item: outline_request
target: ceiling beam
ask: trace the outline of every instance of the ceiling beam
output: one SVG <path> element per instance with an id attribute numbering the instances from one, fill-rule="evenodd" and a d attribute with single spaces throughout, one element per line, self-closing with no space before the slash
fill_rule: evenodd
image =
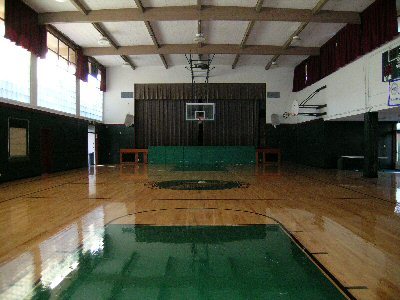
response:
<path id="1" fill-rule="evenodd" d="M 88 15 L 90 11 L 80 0 L 70 0 L 73 5 L 82 13 L 85 15 Z"/>
<path id="2" fill-rule="evenodd" d="M 112 37 L 111 38 L 111 34 L 99 23 L 92 23 L 92 24 L 96 30 L 110 42 L 111 46 L 112 46 L 116 49 L 120 48 L 119 47 Z"/>
<path id="3" fill-rule="evenodd" d="M 159 47 L 151 45 L 122 46 L 117 49 L 110 47 L 92 47 L 84 49 L 84 54 L 89 56 L 108 55 L 134 55 L 175 54 L 186 54 L 190 53 L 195 54 L 230 54 L 253 55 L 319 55 L 319 48 L 313 47 L 289 47 L 285 49 L 280 46 L 266 45 L 248 45 L 242 49 L 239 45 L 223 44 L 203 44 L 202 48 L 195 44 L 166 44 Z"/>
<path id="4" fill-rule="evenodd" d="M 125 55 L 121 55 L 120 57 L 127 63 L 130 65 L 133 70 L 137 69 L 136 68 L 136 67 L 129 57 Z"/>
<path id="5" fill-rule="evenodd" d="M 240 47 L 244 47 L 246 43 L 255 24 L 255 21 L 253 20 L 249 22 L 244 35 L 241 42 Z M 255 9 L 258 12 L 260 12 L 263 5 L 264 0 L 258 0 L 256 4 Z M 235 68 L 239 60 L 240 56 L 241 55 L 237 54 L 232 65 L 232 69 L 236 69 Z"/>
<path id="6" fill-rule="evenodd" d="M 159 44 L 157 39 L 155 35 L 152 27 L 149 21 L 146 21 L 144 22 L 150 36 L 154 44 L 157 48 L 160 48 L 160 44 Z M 168 65 L 166 61 L 165 56 L 163 54 L 159 54 L 161 60 L 165 68 L 168 69 Z"/>
<path id="7" fill-rule="evenodd" d="M 115 48 L 113 49 L 118 49 L 119 47 L 117 43 L 115 41 L 110 33 L 98 22 L 92 22 L 93 27 L 104 37 L 109 41 L 111 46 Z M 84 15 L 88 15 L 90 11 L 84 3 L 79 0 L 70 0 L 75 7 Z M 131 66 L 134 71 L 136 68 L 132 61 L 127 57 L 121 54 L 121 58 L 125 61 Z M 92 59 L 98 64 L 97 59 L 96 61 L 93 57 Z"/>
<path id="8" fill-rule="evenodd" d="M 320 11 L 314 14 L 312 10 L 303 9 L 275 8 L 264 7 L 258 12 L 253 8 L 249 7 L 217 6 L 202 6 L 201 10 L 196 6 L 155 7 L 147 8 L 142 12 L 140 8 L 109 9 L 103 10 L 95 10 L 89 11 L 87 15 L 77 12 L 52 12 L 39 14 L 39 21 L 41 24 L 58 23 L 82 23 L 105 22 L 142 21 L 159 21 L 182 20 L 195 20 L 210 21 L 214 20 L 261 21 L 277 21 L 300 22 L 335 23 L 347 23 L 360 24 L 360 16 L 358 12 L 338 11 Z"/>
<path id="9" fill-rule="evenodd" d="M 159 42 L 158 41 L 156 37 L 153 29 L 149 21 L 144 21 L 144 23 L 150 36 L 152 40 L 154 45 L 158 48 L 160 48 Z M 144 13 L 146 9 L 145 8 L 142 4 L 141 0 L 134 0 L 135 2 L 135 3 L 140 10 L 142 14 Z M 159 54 L 161 60 L 166 70 L 167 68 L 168 70 L 168 65 L 166 61 L 165 57 L 163 54 Z"/>
<path id="10" fill-rule="evenodd" d="M 135 3 L 137 7 L 141 13 L 144 13 L 145 9 L 145 7 L 143 6 L 141 1 L 139 0 L 134 0 Z"/>
<path id="11" fill-rule="evenodd" d="M 200 20 L 198 20 L 197 32 L 198 34 L 202 33 L 202 21 Z M 203 43 L 202 42 L 198 42 L 197 45 L 200 49 L 203 45 Z M 203 59 L 203 55 L 201 54 L 197 55 L 199 56 L 199 60 L 202 60 Z"/>
<path id="12" fill-rule="evenodd" d="M 296 30 L 287 40 L 282 47 L 284 49 L 288 49 L 293 41 L 293 37 L 298 36 L 306 27 L 309 23 L 310 22 L 302 22 Z M 319 1 L 316 5 L 312 10 L 312 15 L 316 15 L 320 13 L 323 7 L 329 0 L 319 0 Z M 273 56 L 273 57 L 267 64 L 265 68 L 265 70 L 269 70 L 274 62 L 278 61 L 277 60 L 280 56 L 281 55 L 277 54 Z"/>

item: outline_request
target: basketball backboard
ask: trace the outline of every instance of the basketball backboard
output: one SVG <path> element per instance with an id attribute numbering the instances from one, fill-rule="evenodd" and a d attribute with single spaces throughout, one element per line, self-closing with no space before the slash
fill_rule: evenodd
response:
<path id="1" fill-rule="evenodd" d="M 186 103 L 186 120 L 189 121 L 196 121 L 201 120 L 210 121 L 214 120 L 215 116 L 215 103 Z"/>

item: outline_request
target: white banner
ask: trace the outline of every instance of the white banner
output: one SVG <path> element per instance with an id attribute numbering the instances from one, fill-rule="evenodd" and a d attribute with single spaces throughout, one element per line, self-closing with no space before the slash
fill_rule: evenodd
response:
<path id="1" fill-rule="evenodd" d="M 388 105 L 391 106 L 400 106 L 400 80 L 389 81 L 389 90 Z"/>

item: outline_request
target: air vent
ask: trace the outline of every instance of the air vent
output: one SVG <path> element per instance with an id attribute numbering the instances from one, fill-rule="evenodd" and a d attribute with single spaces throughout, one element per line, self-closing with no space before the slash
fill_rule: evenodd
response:
<path id="1" fill-rule="evenodd" d="M 275 99 L 280 98 L 280 92 L 267 92 L 267 98 L 271 98 Z"/>
<path id="2" fill-rule="evenodd" d="M 124 99 L 131 99 L 135 98 L 133 96 L 133 92 L 121 92 L 121 98 Z"/>

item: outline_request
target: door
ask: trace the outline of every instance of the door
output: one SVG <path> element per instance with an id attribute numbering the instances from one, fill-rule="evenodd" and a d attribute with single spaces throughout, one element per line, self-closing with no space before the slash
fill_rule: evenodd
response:
<path id="1" fill-rule="evenodd" d="M 46 128 L 42 128 L 40 134 L 40 142 L 41 160 L 41 164 L 42 174 L 44 174 L 51 173 L 52 169 L 52 165 L 53 143 L 51 129 Z"/>

